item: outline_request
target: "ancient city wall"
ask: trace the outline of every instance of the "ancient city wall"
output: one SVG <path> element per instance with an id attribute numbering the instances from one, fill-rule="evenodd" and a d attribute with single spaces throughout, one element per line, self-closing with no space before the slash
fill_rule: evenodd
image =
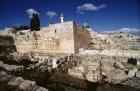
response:
<path id="1" fill-rule="evenodd" d="M 130 58 L 131 57 L 136 58 L 140 58 L 139 53 L 140 55 L 140 52 L 138 51 L 131 51 L 127 50 L 125 51 L 117 50 L 113 49 L 115 50 L 101 50 L 103 51 L 97 50 L 85 50 L 79 53 L 79 54 L 84 55 L 99 55 L 112 56 L 126 57 Z"/>
<path id="2" fill-rule="evenodd" d="M 48 29 L 53 29 L 51 30 L 50 31 L 54 37 L 55 39 L 55 43 L 54 41 L 55 45 L 54 48 L 55 46 L 55 53 L 74 53 L 74 45 L 73 30 L 73 21 L 69 21 L 71 22 L 67 22 L 55 24 L 50 25 Z M 51 49 L 50 52 L 52 51 Z M 51 35 L 50 33 L 49 35 Z"/>
<path id="3" fill-rule="evenodd" d="M 84 47 L 89 44 L 90 40 L 90 33 L 86 30 L 81 29 L 77 26 L 76 25 L 74 21 L 70 21 L 66 22 L 59 23 L 53 24 L 51 24 L 47 27 L 44 29 L 40 31 L 28 31 L 27 33 L 21 34 L 16 34 L 13 36 L 14 38 L 15 45 L 18 52 L 26 53 L 27 52 L 47 53 L 61 53 L 72 54 L 77 53 L 79 52 L 79 48 Z M 8 44 L 7 42 L 6 44 Z"/>
<path id="4" fill-rule="evenodd" d="M 83 48 L 81 47 L 85 48 L 86 48 L 86 47 L 90 42 L 90 35 L 89 31 L 85 29 L 80 29 L 75 23 L 74 26 L 74 45 L 76 53 L 80 52 L 79 51 L 79 48 Z"/>
<path id="5" fill-rule="evenodd" d="M 16 38 L 16 45 L 19 52 L 31 52 L 48 53 L 74 53 L 74 45 L 73 28 L 73 22 L 64 22 L 66 23 L 51 24 L 47 29 L 43 31 L 31 32 L 26 35 L 22 36 Z"/>
<path id="6" fill-rule="evenodd" d="M 14 40 L 12 36 L 0 35 L 0 53 L 9 53 L 15 51 L 16 51 L 16 46 L 15 48 Z"/>

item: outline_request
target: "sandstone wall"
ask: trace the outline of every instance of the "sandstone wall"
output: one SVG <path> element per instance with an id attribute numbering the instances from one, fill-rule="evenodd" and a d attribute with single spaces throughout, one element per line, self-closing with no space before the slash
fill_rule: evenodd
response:
<path id="1" fill-rule="evenodd" d="M 16 46 L 15 48 L 14 40 L 12 36 L 0 35 L 0 53 L 9 53 L 15 51 L 16 51 Z"/>
<path id="2" fill-rule="evenodd" d="M 74 53 L 74 43 L 73 26 L 73 22 L 66 22 L 64 23 L 52 24 L 47 27 L 46 30 L 40 31 L 34 32 L 36 33 L 31 32 L 23 36 L 17 37 L 16 40 L 16 45 L 19 52 L 31 52 L 48 53 Z"/>
<path id="3" fill-rule="evenodd" d="M 17 50 L 20 52 L 31 52 L 48 53 L 63 53 L 72 54 L 77 53 L 79 52 L 79 48 L 84 47 L 86 47 L 90 41 L 90 33 L 88 31 L 80 29 L 76 25 L 73 21 L 71 21 L 62 23 L 51 24 L 47 27 L 41 31 L 31 32 L 26 33 L 28 34 L 17 36 L 15 37 Z"/>
<path id="4" fill-rule="evenodd" d="M 84 55 L 96 55 L 96 54 L 100 55 L 113 56 L 127 57 L 129 58 L 132 57 L 136 58 L 140 58 L 139 53 L 140 55 L 140 52 L 138 51 L 133 51 L 125 50 L 127 51 L 115 50 L 101 50 L 103 51 L 95 50 L 85 50 L 79 54 Z"/>
<path id="5" fill-rule="evenodd" d="M 78 53 L 79 52 L 79 48 L 83 48 L 81 47 L 86 48 L 87 46 L 90 42 L 90 34 L 88 30 L 85 30 L 79 28 L 79 26 L 78 28 L 76 24 L 74 24 L 74 41 L 75 53 Z"/>

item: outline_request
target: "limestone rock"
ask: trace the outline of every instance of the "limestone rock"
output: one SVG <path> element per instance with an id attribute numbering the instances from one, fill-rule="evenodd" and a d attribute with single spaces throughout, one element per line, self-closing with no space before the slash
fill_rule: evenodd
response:
<path id="1" fill-rule="evenodd" d="M 115 68 L 120 69 L 124 69 L 126 67 L 120 62 L 116 61 L 115 64 Z"/>
<path id="2" fill-rule="evenodd" d="M 24 81 L 21 77 L 16 77 L 18 78 L 15 78 L 9 81 L 8 84 L 10 86 L 16 87 L 17 86 Z"/>
<path id="3" fill-rule="evenodd" d="M 101 66 L 102 70 L 111 70 L 115 69 L 114 64 L 113 62 L 106 62 L 103 60 L 101 64 L 103 64 Z"/>
<path id="4" fill-rule="evenodd" d="M 74 76 L 78 78 L 84 78 L 84 74 L 83 76 L 84 70 L 82 66 L 78 67 L 75 67 L 71 69 L 68 70 L 68 74 L 72 76 Z"/>
<path id="5" fill-rule="evenodd" d="M 19 89 L 24 90 L 25 91 L 25 90 L 30 91 L 32 89 L 33 89 L 33 88 L 36 84 L 36 82 L 27 80 L 25 80 L 19 85 Z M 29 89 L 30 89 L 30 90 L 29 90 Z"/>
<path id="6" fill-rule="evenodd" d="M 97 82 L 99 78 L 99 72 L 100 74 L 99 65 L 99 61 L 93 61 L 95 62 L 90 61 L 92 62 L 88 61 L 82 65 L 76 66 L 78 67 L 73 67 L 73 68 L 68 70 L 69 75 L 74 76 L 78 78 L 85 79 L 92 82 Z"/>
<path id="7" fill-rule="evenodd" d="M 133 68 L 135 69 L 129 70 L 128 74 L 129 78 L 131 78 L 135 76 L 137 71 L 139 70 L 137 68 Z"/>
<path id="8" fill-rule="evenodd" d="M 132 77 L 134 78 L 130 78 L 121 83 L 121 84 L 130 86 L 140 89 L 140 78 Z M 139 90 L 138 89 L 138 91 L 139 91 Z"/>
<path id="9" fill-rule="evenodd" d="M 40 87 L 35 91 L 50 91 L 48 89 L 41 87 Z"/>
<path id="10" fill-rule="evenodd" d="M 136 72 L 136 77 L 139 78 L 140 78 L 140 71 Z"/>
<path id="11" fill-rule="evenodd" d="M 118 70 L 114 69 L 116 70 L 111 70 L 107 72 L 108 83 L 109 82 L 118 83 L 122 81 L 127 79 L 127 75 L 125 74 L 126 73 L 121 70 Z"/>

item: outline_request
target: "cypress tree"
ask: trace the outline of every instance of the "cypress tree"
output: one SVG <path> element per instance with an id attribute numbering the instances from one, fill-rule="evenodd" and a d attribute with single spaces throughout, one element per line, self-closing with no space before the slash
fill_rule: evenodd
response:
<path id="1" fill-rule="evenodd" d="M 31 31 L 39 31 L 40 29 L 40 21 L 38 17 L 38 15 L 33 13 L 30 23 L 30 27 Z"/>

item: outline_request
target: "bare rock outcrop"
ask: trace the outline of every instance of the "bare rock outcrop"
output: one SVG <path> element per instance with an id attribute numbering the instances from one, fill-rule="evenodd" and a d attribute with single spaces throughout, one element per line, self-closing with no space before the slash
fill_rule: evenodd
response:
<path id="1" fill-rule="evenodd" d="M 124 71 L 116 69 L 112 70 L 109 70 L 105 72 L 105 73 L 107 77 L 107 81 L 110 83 L 121 83 L 119 82 L 123 81 L 127 79 L 127 76 Z"/>

